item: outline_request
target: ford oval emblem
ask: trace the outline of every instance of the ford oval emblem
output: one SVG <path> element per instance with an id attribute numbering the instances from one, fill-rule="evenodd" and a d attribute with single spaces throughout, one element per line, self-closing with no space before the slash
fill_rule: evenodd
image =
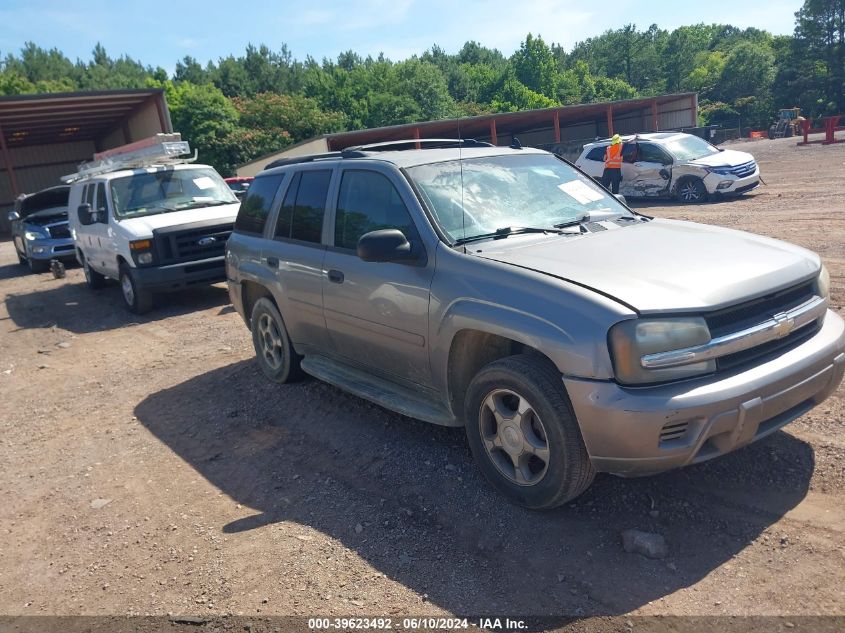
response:
<path id="1" fill-rule="evenodd" d="M 200 246 L 209 246 L 215 243 L 217 240 L 214 236 L 209 236 L 199 239 L 197 243 Z"/>

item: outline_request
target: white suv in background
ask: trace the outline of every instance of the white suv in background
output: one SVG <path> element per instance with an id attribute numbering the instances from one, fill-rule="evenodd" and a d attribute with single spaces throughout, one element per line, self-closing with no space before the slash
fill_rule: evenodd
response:
<path id="1" fill-rule="evenodd" d="M 674 197 L 683 202 L 703 202 L 713 195 L 738 195 L 754 189 L 760 182 L 760 170 L 753 156 L 745 152 L 718 148 L 698 137 L 680 132 L 664 132 L 623 136 L 623 160 L 620 193 L 627 197 Z M 600 182 L 604 169 L 604 153 L 611 140 L 606 139 L 586 144 L 575 165 Z"/>

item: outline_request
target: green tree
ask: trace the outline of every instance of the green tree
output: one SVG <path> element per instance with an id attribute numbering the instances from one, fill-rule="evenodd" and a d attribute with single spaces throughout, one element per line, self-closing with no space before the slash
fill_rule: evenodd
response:
<path id="1" fill-rule="evenodd" d="M 532 91 L 550 98 L 554 98 L 556 91 L 555 81 L 556 71 L 556 64 L 552 51 L 540 36 L 535 37 L 529 33 L 511 59 L 511 64 L 516 80 Z"/>

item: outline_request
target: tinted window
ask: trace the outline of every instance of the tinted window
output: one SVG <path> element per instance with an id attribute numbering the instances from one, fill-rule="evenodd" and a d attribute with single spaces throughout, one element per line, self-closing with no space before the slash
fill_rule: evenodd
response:
<path id="1" fill-rule="evenodd" d="M 302 173 L 301 179 L 293 212 L 291 231 L 291 238 L 306 241 L 318 243 L 321 241 L 323 219 L 331 176 L 331 171 L 307 171 Z"/>
<path id="2" fill-rule="evenodd" d="M 644 143 L 639 145 L 638 156 L 638 161 L 666 164 L 670 164 L 671 162 L 666 153 L 656 146 L 651 144 Z"/>
<path id="3" fill-rule="evenodd" d="M 623 144 L 622 154 L 623 162 L 631 163 L 635 162 L 636 158 L 637 149 L 637 145 L 633 143 Z"/>
<path id="4" fill-rule="evenodd" d="M 335 226 L 335 246 L 356 250 L 358 239 L 365 233 L 376 230 L 393 228 L 401 230 L 410 242 L 418 236 L 410 216 L 398 192 L 388 178 L 376 172 L 360 171 L 345 171 L 341 182 Z"/>
<path id="5" fill-rule="evenodd" d="M 604 160 L 605 147 L 595 147 L 587 154 L 586 159 L 593 161 L 603 162 Z"/>
<path id="6" fill-rule="evenodd" d="M 92 211 L 94 208 L 94 196 L 96 185 L 92 183 L 86 186 L 85 197 L 85 202 L 91 205 Z"/>
<path id="7" fill-rule="evenodd" d="M 101 183 L 97 185 L 96 198 L 96 211 L 106 211 L 105 189 L 103 184 Z"/>
<path id="8" fill-rule="evenodd" d="M 301 172 L 295 174 L 291 183 L 287 190 L 286 194 L 279 213 L 275 233 L 275 237 L 289 238 L 291 233 L 291 224 L 294 207 L 301 177 Z"/>
<path id="9" fill-rule="evenodd" d="M 235 225 L 235 231 L 262 235 L 266 220 L 272 205 L 273 199 L 284 176 L 282 173 L 256 178 L 248 194 L 242 202 L 238 214 Z"/>

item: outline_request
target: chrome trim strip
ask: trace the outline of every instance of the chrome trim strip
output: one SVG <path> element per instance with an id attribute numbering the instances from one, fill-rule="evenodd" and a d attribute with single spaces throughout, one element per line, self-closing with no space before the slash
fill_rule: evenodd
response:
<path id="1" fill-rule="evenodd" d="M 786 336 L 794 331 L 810 324 L 824 315 L 828 307 L 829 299 L 816 296 L 806 302 L 788 311 L 779 313 L 766 321 L 750 328 L 722 336 L 703 344 L 681 349 L 644 355 L 641 359 L 641 366 L 647 369 L 661 369 L 700 362 L 739 352 Z"/>

